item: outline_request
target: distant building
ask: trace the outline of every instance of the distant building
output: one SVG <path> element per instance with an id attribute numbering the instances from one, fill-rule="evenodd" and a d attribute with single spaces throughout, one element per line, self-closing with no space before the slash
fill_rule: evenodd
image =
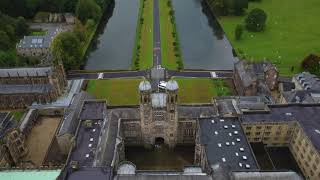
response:
<path id="1" fill-rule="evenodd" d="M 63 93 L 64 89 L 67 84 L 65 73 L 63 69 L 62 65 L 58 65 L 54 67 L 25 68 L 0 69 L 0 109 L 18 109 L 25 108 L 29 106 L 34 102 L 45 104 L 51 102 Z"/>
<path id="2" fill-rule="evenodd" d="M 51 52 L 50 48 L 53 40 L 59 33 L 63 31 L 63 28 L 60 28 L 58 27 L 54 29 L 48 29 L 48 30 L 45 35 L 39 36 L 24 36 L 24 38 L 20 40 L 16 47 L 18 54 L 22 55 L 23 56 L 45 57 L 46 56 Z"/>
<path id="3" fill-rule="evenodd" d="M 276 67 L 268 61 L 261 62 L 257 63 L 251 63 L 247 61 L 239 61 L 235 63 L 234 72 L 234 83 L 237 91 L 240 96 L 252 96 L 265 94 L 266 95 L 271 96 L 271 92 L 270 91 L 276 90 L 276 89 L 278 85 L 278 71 Z"/>

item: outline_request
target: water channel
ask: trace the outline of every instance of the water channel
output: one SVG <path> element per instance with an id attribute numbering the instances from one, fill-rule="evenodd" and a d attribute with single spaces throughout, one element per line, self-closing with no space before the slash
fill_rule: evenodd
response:
<path id="1" fill-rule="evenodd" d="M 88 53 L 87 62 L 85 69 L 88 70 L 118 69 L 131 69 L 132 55 L 134 44 L 139 7 L 139 0 L 115 0 L 114 7 L 107 9 L 103 19 L 97 31 L 97 36 L 92 43 L 91 48 Z"/>
<path id="2" fill-rule="evenodd" d="M 233 69 L 233 64 L 236 59 L 233 55 L 231 46 L 223 31 L 217 22 L 217 21 L 210 13 L 203 0 L 172 0 L 175 12 L 178 33 L 181 46 L 185 69 Z"/>
<path id="3" fill-rule="evenodd" d="M 177 28 L 182 51 L 185 69 L 233 69 L 233 64 L 236 59 L 233 55 L 231 46 L 223 31 L 215 19 L 204 4 L 203 0 L 172 0 L 176 17 Z M 88 53 L 85 69 L 90 70 L 113 69 L 117 70 L 122 69 L 131 69 L 132 59 L 132 55 L 136 33 L 136 29 L 139 6 L 139 0 L 115 0 L 115 6 L 106 10 L 108 11 L 103 19 L 98 29 L 96 38 L 93 40 L 91 48 Z"/>

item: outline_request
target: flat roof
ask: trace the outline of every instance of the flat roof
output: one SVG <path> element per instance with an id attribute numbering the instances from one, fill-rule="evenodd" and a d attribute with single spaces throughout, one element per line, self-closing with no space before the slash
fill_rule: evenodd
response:
<path id="1" fill-rule="evenodd" d="M 225 166 L 229 166 L 233 170 L 247 170 L 258 169 L 254 155 L 241 127 L 240 121 L 236 118 L 220 118 L 216 117 L 214 118 L 208 118 L 200 119 L 200 143 L 205 146 L 206 156 L 209 164 L 211 165 L 220 164 Z"/>
<path id="2" fill-rule="evenodd" d="M 320 120 L 319 116 L 320 110 L 320 104 L 291 104 L 289 105 L 269 105 L 270 111 L 262 113 L 250 113 L 244 114 L 242 119 L 244 123 L 253 123 L 260 122 L 264 123 L 281 122 L 285 122 L 298 121 L 304 130 L 304 131 L 309 138 L 316 149 L 320 152 Z"/>
<path id="3" fill-rule="evenodd" d="M 80 115 L 80 119 L 84 120 L 91 119 L 89 120 L 98 119 L 103 119 L 105 117 L 106 113 L 105 111 L 106 107 L 106 101 L 86 101 L 83 106 L 82 109 L 82 111 Z"/>

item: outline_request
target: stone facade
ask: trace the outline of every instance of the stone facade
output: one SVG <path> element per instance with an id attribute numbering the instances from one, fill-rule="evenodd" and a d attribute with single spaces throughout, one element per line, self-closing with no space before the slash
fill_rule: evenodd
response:
<path id="1" fill-rule="evenodd" d="M 273 91 L 277 89 L 278 85 L 278 71 L 276 67 L 270 63 L 271 62 L 266 61 L 259 63 L 252 63 L 245 61 L 240 61 L 236 63 L 235 63 L 233 79 L 234 79 L 234 83 L 237 91 L 239 95 L 244 96 L 254 96 L 269 91 Z"/>
<path id="2" fill-rule="evenodd" d="M 29 106 L 34 102 L 45 104 L 53 101 L 62 94 L 67 84 L 66 76 L 62 65 L 58 65 L 54 67 L 28 68 L 5 69 L 1 69 L 0 78 L 0 96 L 1 100 L 0 105 L 0 109 L 18 109 L 25 108 Z"/>

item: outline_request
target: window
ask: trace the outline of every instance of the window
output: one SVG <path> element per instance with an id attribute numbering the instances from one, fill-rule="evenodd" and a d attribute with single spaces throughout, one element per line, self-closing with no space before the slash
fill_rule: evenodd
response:
<path id="1" fill-rule="evenodd" d="M 266 126 L 266 130 L 267 128 L 268 130 L 272 129 L 272 126 Z"/>
<path id="2" fill-rule="evenodd" d="M 259 138 L 254 138 L 254 141 L 259 141 L 261 139 Z"/>
<path id="3" fill-rule="evenodd" d="M 265 132 L 265 135 L 268 136 L 272 133 L 270 132 Z"/>
<path id="4" fill-rule="evenodd" d="M 246 129 L 247 130 L 251 130 L 253 128 L 251 126 L 247 126 Z"/>
<path id="5" fill-rule="evenodd" d="M 255 135 L 260 135 L 262 133 L 260 132 L 256 132 Z"/>
<path id="6" fill-rule="evenodd" d="M 245 136 L 250 136 L 251 133 L 249 132 L 244 133 L 247 135 Z"/>
<path id="7" fill-rule="evenodd" d="M 257 131 L 258 130 L 262 129 L 262 127 L 260 126 L 256 126 Z"/>
<path id="8" fill-rule="evenodd" d="M 276 135 L 281 135 L 281 133 L 282 132 L 278 131 L 277 130 Z"/>

